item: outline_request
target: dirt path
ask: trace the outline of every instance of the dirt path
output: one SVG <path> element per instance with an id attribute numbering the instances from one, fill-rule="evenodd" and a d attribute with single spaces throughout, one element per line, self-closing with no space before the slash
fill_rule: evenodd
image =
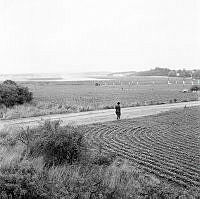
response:
<path id="1" fill-rule="evenodd" d="M 27 118 L 16 119 L 10 120 L 0 120 L 0 130 L 7 127 L 24 126 L 32 126 L 37 125 L 42 121 L 47 119 L 54 120 L 62 120 L 62 125 L 72 124 L 77 125 L 82 124 L 86 124 L 116 120 L 116 118 L 115 113 L 113 109 L 108 109 L 110 110 L 104 110 L 85 112 L 77 113 L 59 114 L 42 116 Z M 146 106 L 135 107 L 125 108 L 122 109 L 122 115 L 121 119 L 124 119 L 140 117 L 145 116 L 152 115 L 171 110 L 178 108 L 182 108 L 186 106 L 189 107 L 194 106 L 198 106 L 200 105 L 200 101 L 194 101 L 192 102 L 188 102 L 169 104 L 158 105 Z"/>

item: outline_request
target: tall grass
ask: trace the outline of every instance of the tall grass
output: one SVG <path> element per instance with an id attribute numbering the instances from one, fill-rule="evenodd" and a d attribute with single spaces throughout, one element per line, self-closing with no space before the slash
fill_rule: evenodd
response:
<path id="1" fill-rule="evenodd" d="M 75 112 L 79 112 L 79 108 L 77 107 L 61 105 L 58 104 L 54 105 L 50 104 L 52 103 L 45 102 L 47 103 L 41 102 L 40 103 L 34 104 L 35 103 L 30 104 L 20 105 L 13 106 L 12 108 L 7 108 L 5 112 L 4 110 L 4 118 L 2 119 L 11 119 L 22 118 L 40 116 L 44 115 L 57 114 L 68 113 Z"/>

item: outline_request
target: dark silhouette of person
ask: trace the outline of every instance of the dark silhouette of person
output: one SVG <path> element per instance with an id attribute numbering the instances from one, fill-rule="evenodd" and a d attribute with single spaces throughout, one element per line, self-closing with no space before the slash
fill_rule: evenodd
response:
<path id="1" fill-rule="evenodd" d="M 120 119 L 121 114 L 121 110 L 120 103 L 119 101 L 115 107 L 115 112 L 117 116 L 117 120 Z"/>

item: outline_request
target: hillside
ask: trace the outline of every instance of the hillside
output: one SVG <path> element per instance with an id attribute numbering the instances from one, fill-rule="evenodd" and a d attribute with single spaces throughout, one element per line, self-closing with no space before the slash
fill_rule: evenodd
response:
<path id="1" fill-rule="evenodd" d="M 126 77 L 143 76 L 164 76 L 175 77 L 179 77 L 190 78 L 190 77 L 199 79 L 200 77 L 200 70 L 188 70 L 182 69 L 176 70 L 172 70 L 168 68 L 164 68 L 156 67 L 156 68 L 144 71 L 134 72 L 136 71 L 120 72 L 112 73 L 107 76 L 114 77 L 121 77 L 126 78 Z"/>

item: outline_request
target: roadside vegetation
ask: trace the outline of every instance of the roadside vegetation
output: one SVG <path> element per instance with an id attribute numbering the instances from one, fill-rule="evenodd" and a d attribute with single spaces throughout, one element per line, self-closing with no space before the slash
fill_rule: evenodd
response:
<path id="1" fill-rule="evenodd" d="M 69 126 L 61 127 L 59 121 L 51 122 L 47 121 L 38 127 L 30 129 L 2 131 L 0 135 L 0 143 L 1 147 L 0 160 L 0 198 L 43 199 L 57 199 L 61 198 L 74 199 L 108 199 L 153 198 L 157 199 L 164 198 L 196 198 L 200 197 L 199 190 L 194 188 L 186 189 L 163 181 L 141 169 L 138 165 L 133 164 L 115 153 L 107 153 L 99 147 L 92 147 L 85 137 L 87 126 L 78 126 L 80 127 Z"/>

